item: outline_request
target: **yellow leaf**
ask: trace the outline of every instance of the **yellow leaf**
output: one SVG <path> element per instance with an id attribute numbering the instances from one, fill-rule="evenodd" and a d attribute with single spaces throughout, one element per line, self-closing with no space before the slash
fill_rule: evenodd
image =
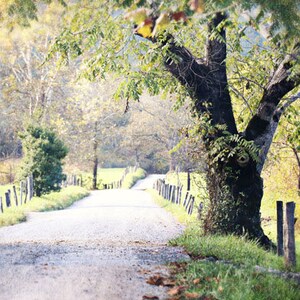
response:
<path id="1" fill-rule="evenodd" d="M 147 19 L 135 29 L 135 33 L 145 38 L 148 38 L 152 36 L 153 23 L 152 19 Z"/>
<path id="2" fill-rule="evenodd" d="M 140 8 L 133 11 L 129 12 L 125 15 L 125 19 L 129 20 L 136 23 L 136 24 L 140 24 L 146 20 L 149 13 L 150 13 L 149 10 L 148 10 L 144 8 Z"/>
<path id="3" fill-rule="evenodd" d="M 167 13 L 162 13 L 158 18 L 155 23 L 155 26 L 152 35 L 154 36 L 160 31 L 166 28 L 169 23 L 170 23 L 170 19 Z"/>

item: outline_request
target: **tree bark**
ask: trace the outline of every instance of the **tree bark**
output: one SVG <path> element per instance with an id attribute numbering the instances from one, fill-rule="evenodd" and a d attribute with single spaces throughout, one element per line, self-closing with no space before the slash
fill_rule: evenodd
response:
<path id="1" fill-rule="evenodd" d="M 94 153 L 93 164 L 93 180 L 92 189 L 95 190 L 97 189 L 97 183 L 98 165 L 98 155 L 97 151 L 98 149 L 97 132 L 98 128 L 98 124 L 99 123 L 95 122 L 95 130 L 94 134 L 93 149 Z"/>
<path id="2" fill-rule="evenodd" d="M 209 124 L 200 124 L 201 128 L 210 126 L 215 128 L 211 131 L 207 130 L 203 137 L 203 142 L 207 151 L 207 163 L 208 167 L 207 180 L 210 201 L 206 218 L 204 222 L 205 232 L 210 233 L 234 233 L 240 235 L 244 234 L 253 239 L 258 239 L 263 246 L 270 246 L 271 242 L 261 229 L 260 214 L 260 209 L 263 192 L 263 181 L 260 174 L 268 152 L 282 112 L 278 111 L 278 106 L 282 98 L 299 84 L 296 79 L 289 79 L 289 70 L 295 57 L 291 54 L 287 55 L 275 72 L 264 92 L 256 113 L 250 121 L 244 133 L 238 133 L 234 117 L 228 85 L 226 63 L 226 34 L 225 27 L 226 15 L 218 12 L 208 25 L 209 33 L 206 49 L 206 58 L 196 59 L 189 50 L 176 44 L 172 36 L 168 37 L 164 44 L 168 44 L 169 56 L 165 60 L 165 67 L 180 83 L 186 87 L 193 102 L 193 109 L 201 122 L 201 116 L 208 115 Z M 244 146 L 242 153 L 236 153 L 232 156 L 222 160 L 218 159 L 218 153 L 212 154 L 211 150 L 221 138 L 228 141 L 227 145 L 229 150 L 237 148 L 239 138 L 245 141 L 253 141 L 263 155 L 259 164 L 249 150 Z M 219 129 L 214 125 L 226 125 L 226 131 Z M 228 131 L 235 139 L 229 140 Z M 216 34 L 219 38 L 213 38 Z"/>

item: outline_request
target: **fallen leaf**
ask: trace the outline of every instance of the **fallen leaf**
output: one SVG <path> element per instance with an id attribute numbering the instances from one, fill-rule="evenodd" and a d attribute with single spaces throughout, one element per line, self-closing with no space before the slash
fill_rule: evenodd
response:
<path id="1" fill-rule="evenodd" d="M 216 283 L 219 283 L 220 282 L 220 278 L 215 277 L 213 278 Z"/>
<path id="2" fill-rule="evenodd" d="M 199 278 L 197 278 L 193 280 L 193 284 L 195 284 L 195 285 L 200 283 L 201 279 Z"/>
<path id="3" fill-rule="evenodd" d="M 165 278 L 167 279 L 163 279 L 162 285 L 165 286 L 169 286 L 170 287 L 175 286 L 176 282 L 173 280 L 169 279 Z"/>
<path id="4" fill-rule="evenodd" d="M 149 299 L 156 300 L 154 299 L 158 300 L 159 298 L 159 297 L 151 295 L 144 295 L 142 299 L 144 300 Z"/>
<path id="5" fill-rule="evenodd" d="M 185 295 L 186 298 L 189 299 L 197 299 L 201 296 L 197 293 L 193 292 L 194 293 L 186 292 Z"/>
<path id="6" fill-rule="evenodd" d="M 159 275 L 153 275 L 155 276 L 151 276 L 146 282 L 151 285 L 155 285 L 160 286 L 158 285 L 163 285 L 163 281 L 165 278 Z"/>
<path id="7" fill-rule="evenodd" d="M 173 296 L 175 296 L 181 293 L 187 288 L 183 286 L 177 286 L 172 288 L 168 291 L 168 295 Z"/>

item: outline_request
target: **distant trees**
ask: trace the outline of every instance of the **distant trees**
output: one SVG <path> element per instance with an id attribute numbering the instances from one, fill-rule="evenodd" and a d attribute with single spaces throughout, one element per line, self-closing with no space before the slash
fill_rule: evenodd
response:
<path id="1" fill-rule="evenodd" d="M 209 199 L 205 221 L 205 230 L 209 232 L 245 234 L 252 238 L 257 239 L 264 245 L 269 245 L 270 241 L 261 228 L 260 217 L 260 209 L 263 192 L 263 183 L 261 173 L 281 115 L 280 112 L 285 105 L 293 105 L 289 100 L 299 92 L 300 75 L 299 66 L 299 6 L 297 1 L 232 1 L 109 1 L 93 0 L 87 6 L 75 5 L 71 25 L 58 36 L 49 57 L 55 57 L 59 51 L 59 59 L 66 62 L 70 56 L 90 54 L 84 63 L 83 75 L 90 79 L 99 79 L 111 72 L 117 72 L 123 80 L 118 91 L 119 98 L 138 100 L 146 88 L 152 96 L 160 93 L 176 95 L 179 103 L 190 97 L 192 104 L 192 112 L 198 124 L 192 134 L 198 138 L 198 158 L 203 159 L 205 153 Z M 125 17 L 132 22 L 133 31 L 119 12 L 126 8 L 130 11 Z M 139 36 L 133 37 L 131 32 Z"/>
<path id="2" fill-rule="evenodd" d="M 67 149 L 61 140 L 57 138 L 56 134 L 51 130 L 37 126 L 30 125 L 20 136 L 22 140 L 24 155 L 22 164 L 20 177 L 24 178 L 29 175 L 33 174 L 34 189 L 37 196 L 48 193 L 48 192 L 60 190 L 60 184 L 65 177 L 62 171 L 62 161 L 67 155 Z"/>

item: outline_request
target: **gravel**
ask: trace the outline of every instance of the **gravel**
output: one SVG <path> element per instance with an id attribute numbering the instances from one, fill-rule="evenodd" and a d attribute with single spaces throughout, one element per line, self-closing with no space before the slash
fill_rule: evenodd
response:
<path id="1" fill-rule="evenodd" d="M 68 209 L 59 211 L 39 213 L 30 213 L 27 222 L 12 226 L 0 228 L 0 300 L 47 299 L 55 300 L 64 299 L 88 299 L 107 300 L 122 299 L 129 300 L 142 299 L 143 295 L 155 295 L 162 299 L 166 299 L 166 288 L 152 286 L 146 283 L 148 277 L 158 272 L 164 274 L 168 269 L 163 265 L 168 262 L 189 259 L 181 248 L 166 246 L 169 240 L 181 234 L 184 228 L 167 212 L 155 204 L 148 193 L 142 190 L 152 185 L 154 180 L 162 176 L 149 176 L 144 180 L 139 182 L 132 190 L 115 190 L 93 191 L 90 196 L 76 203 Z"/>

